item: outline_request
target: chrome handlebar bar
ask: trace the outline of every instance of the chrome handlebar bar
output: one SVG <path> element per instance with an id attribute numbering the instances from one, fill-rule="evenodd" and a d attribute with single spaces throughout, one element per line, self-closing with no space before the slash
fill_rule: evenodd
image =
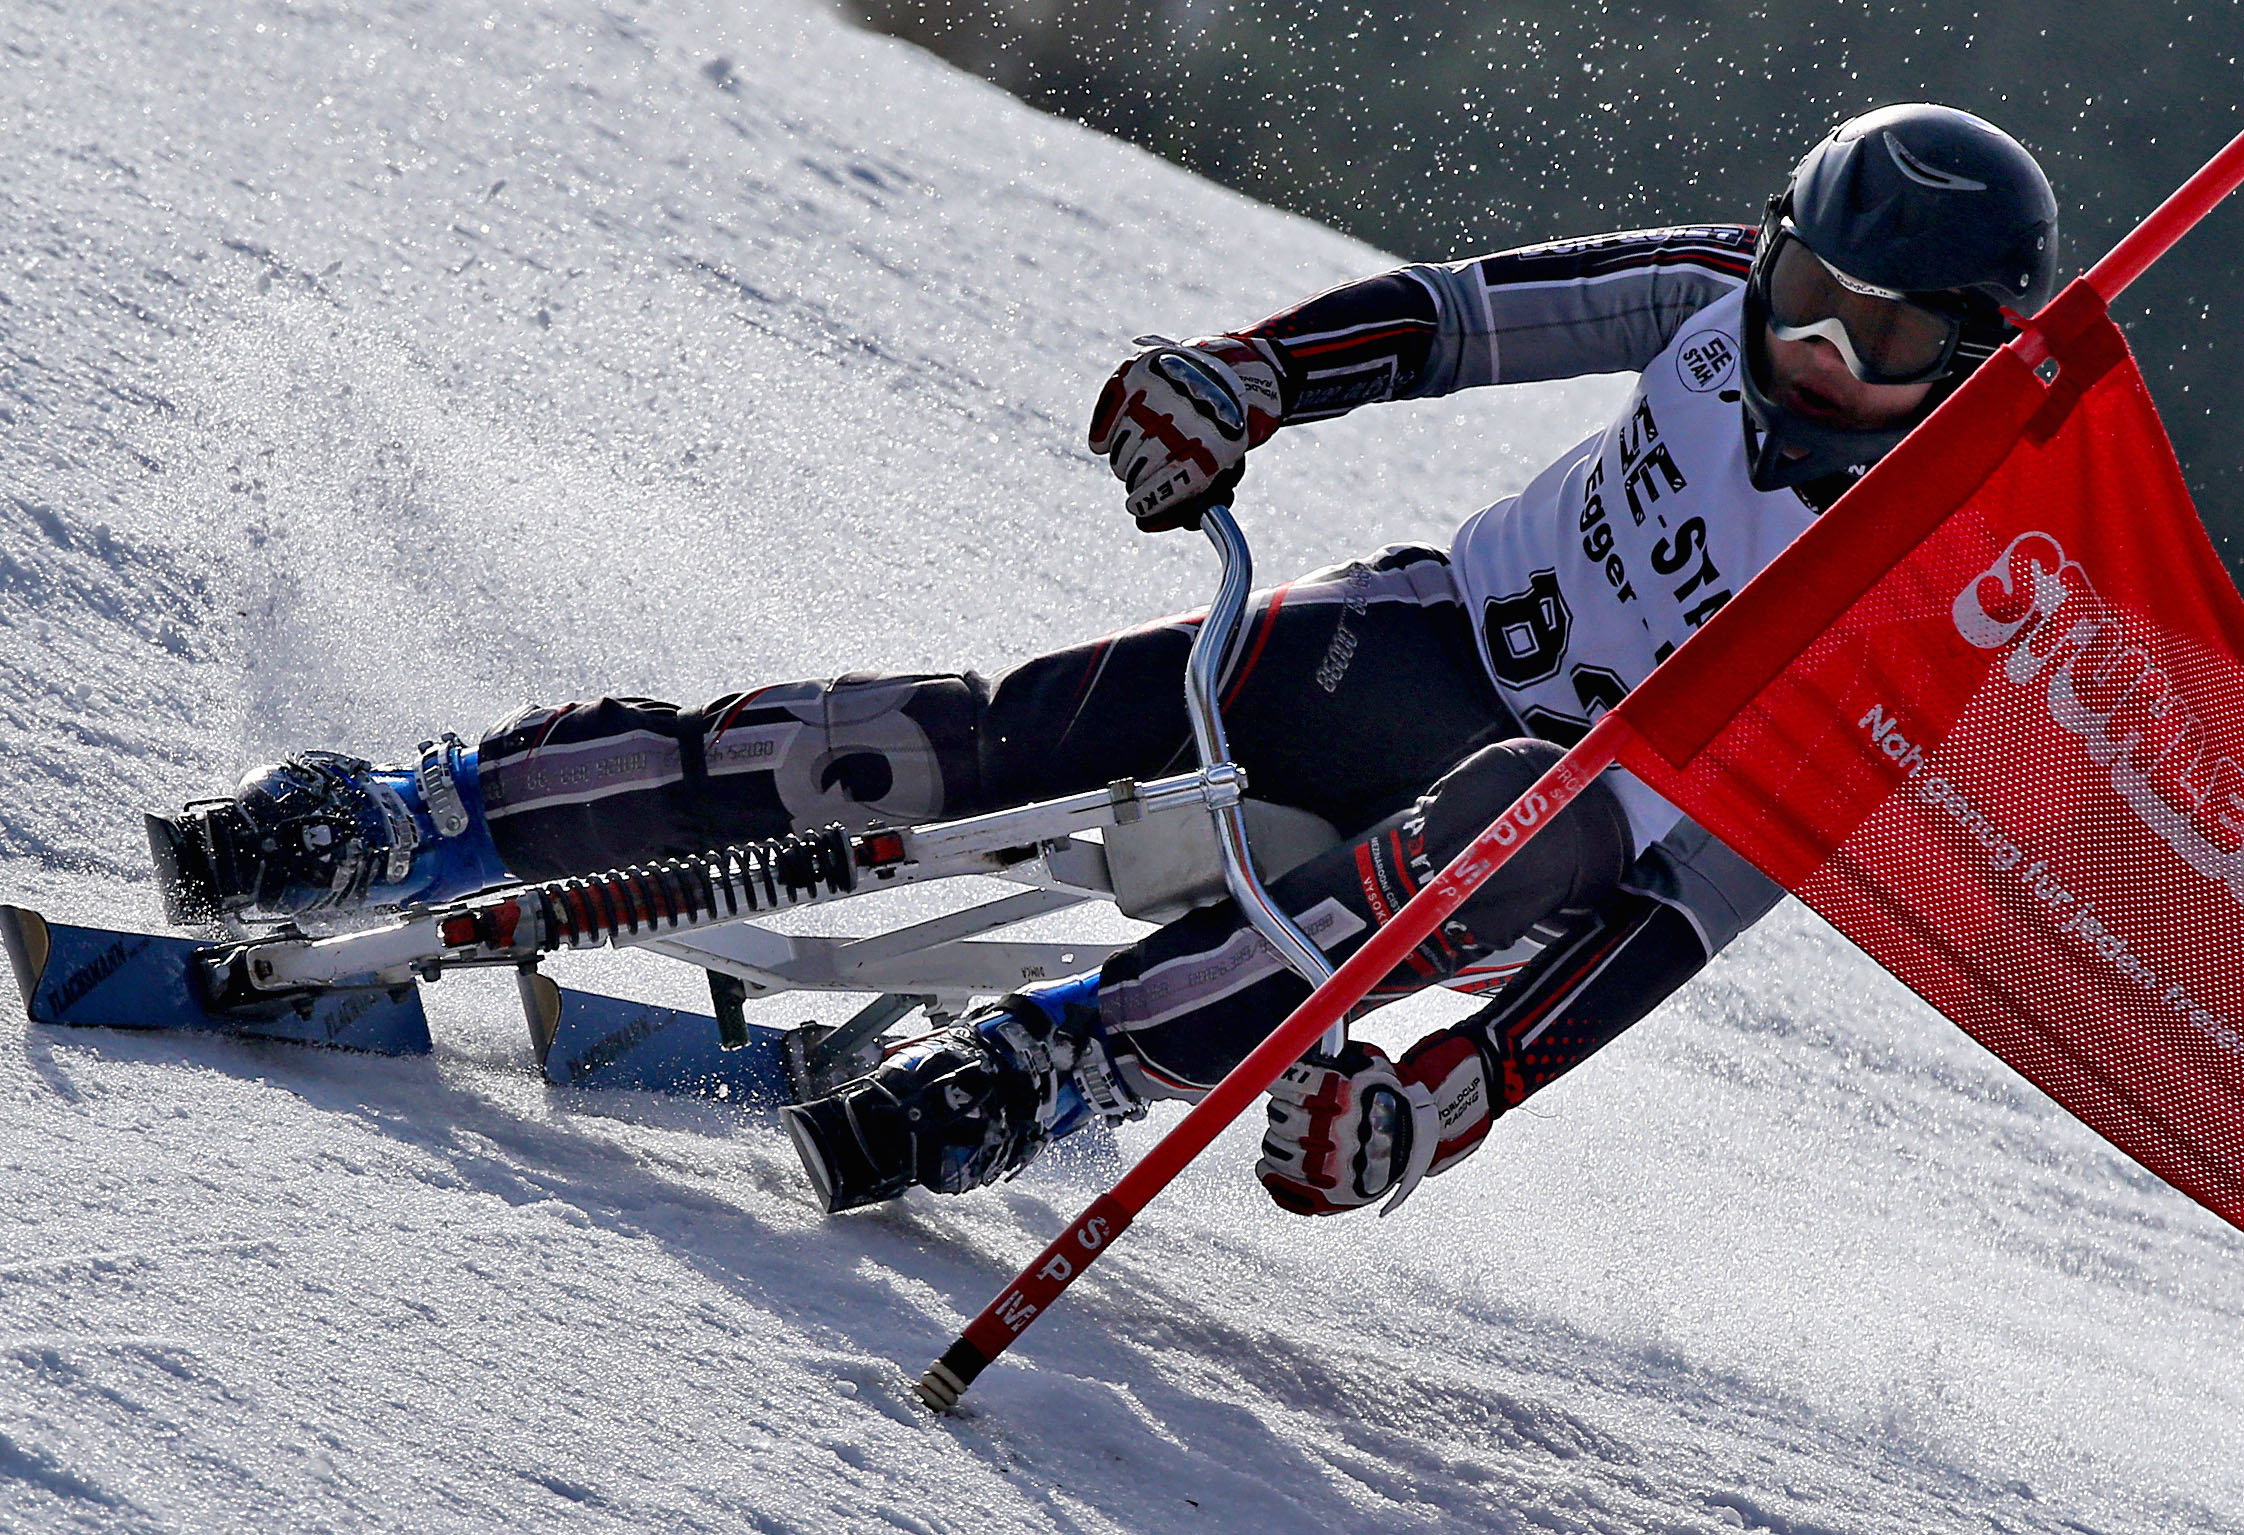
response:
<path id="1" fill-rule="evenodd" d="M 1203 777 L 1212 783 L 1227 780 L 1245 786 L 1244 775 L 1232 760 L 1217 695 L 1224 665 L 1238 638 L 1252 579 L 1251 556 L 1244 536 L 1227 505 L 1214 505 L 1201 514 L 1201 527 L 1220 556 L 1221 574 L 1218 592 L 1194 639 L 1187 664 L 1185 694 Z M 1322 951 L 1272 899 L 1252 863 L 1242 808 L 1235 802 L 1218 808 L 1211 805 L 1227 887 L 1250 925 L 1272 945 L 1289 966 L 1316 987 L 1335 970 Z M 1347 1045 L 1344 1021 L 1327 1033 L 1320 1049 L 1335 1056 Z"/>

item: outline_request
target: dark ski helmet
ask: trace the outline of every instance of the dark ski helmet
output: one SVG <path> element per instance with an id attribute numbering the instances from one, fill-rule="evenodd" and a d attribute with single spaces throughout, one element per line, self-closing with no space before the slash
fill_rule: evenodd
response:
<path id="1" fill-rule="evenodd" d="M 1866 365 L 1855 346 L 1840 342 L 1852 370 L 1872 383 L 1935 379 L 1920 419 L 2006 339 L 2002 307 L 2031 315 L 2054 291 L 2058 255 L 2056 203 L 2048 181 L 2031 154 L 1994 125 L 1956 109 L 1924 103 L 1886 106 L 1844 122 L 1800 161 L 1783 193 L 1772 199 L 1762 228 L 1745 299 L 1742 391 L 1752 483 L 1767 491 L 1847 471 L 1859 474 L 1897 444 L 1914 422 L 1875 431 L 1835 428 L 1786 412 L 1771 399 L 1767 342 L 1774 280 L 1787 247 L 1805 246 L 1836 293 L 1904 301 L 1913 348 L 1898 348 L 1900 369 Z"/>

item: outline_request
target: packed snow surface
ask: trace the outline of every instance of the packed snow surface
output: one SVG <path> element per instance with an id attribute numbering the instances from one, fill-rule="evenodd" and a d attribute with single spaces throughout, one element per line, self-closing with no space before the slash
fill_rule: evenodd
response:
<path id="1" fill-rule="evenodd" d="M 1785 908 L 1661 1012 L 1526 1110 L 1395 1218 L 1306 1223 L 1274 1212 L 1250 1179 L 1254 1126 L 1235 1128 L 947 1419 L 913 1405 L 908 1380 L 1173 1113 L 979 1196 L 823 1218 L 770 1117 L 720 1105 L 561 1092 L 535 1076 L 509 985 L 459 977 L 433 991 L 437 1055 L 407 1062 L 238 1044 L 0 1025 L 0 1520 L 20 1530 L 897 1530 L 2244 1531 L 2244 1239 L 2084 1131 L 1794 906 Z M 1391 258 L 1209 186 L 790 0 L 553 0 L 506 8 L 449 0 L 16 0 L 0 18 L 0 886 L 62 919 L 152 922 L 137 811 L 224 787 L 247 762 L 313 743 L 387 756 L 533 700 L 625 691 L 677 698 L 857 667 L 983 669 L 1203 599 L 1212 577 L 1204 544 L 1137 537 L 1079 436 L 1090 398 L 1132 335 L 1234 325 Z M 1259 453 L 1241 510 L 1271 575 L 1449 529 L 1601 420 L 1622 386 L 1601 380 L 1365 411 Z M 690 1001 L 692 980 L 615 962 L 571 978 Z M 1462 1009 L 1446 998 L 1373 1025 L 1392 1044 Z"/>

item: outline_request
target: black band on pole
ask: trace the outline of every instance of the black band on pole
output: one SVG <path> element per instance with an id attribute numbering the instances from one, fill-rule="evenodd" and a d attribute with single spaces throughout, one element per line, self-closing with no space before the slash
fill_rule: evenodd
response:
<path id="1" fill-rule="evenodd" d="M 920 1399 L 931 1410 L 942 1412 L 950 1410 L 990 1361 L 976 1345 L 961 1335 L 924 1374 L 915 1389 Z"/>

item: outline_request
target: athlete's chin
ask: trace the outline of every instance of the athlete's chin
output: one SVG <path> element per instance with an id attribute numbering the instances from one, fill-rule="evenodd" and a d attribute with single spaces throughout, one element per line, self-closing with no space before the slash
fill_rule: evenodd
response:
<path id="1" fill-rule="evenodd" d="M 1866 411 L 1805 385 L 1781 385 L 1776 393 L 1776 401 L 1783 410 L 1813 424 L 1838 430 L 1853 431 L 1877 430 L 1892 424 L 1886 414 Z"/>

